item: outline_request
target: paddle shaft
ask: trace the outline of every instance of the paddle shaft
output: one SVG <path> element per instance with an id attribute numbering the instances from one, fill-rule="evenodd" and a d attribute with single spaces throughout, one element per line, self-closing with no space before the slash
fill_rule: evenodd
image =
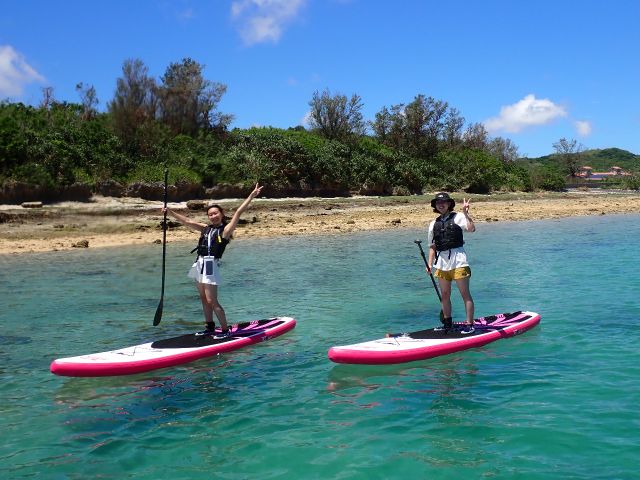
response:
<path id="1" fill-rule="evenodd" d="M 163 302 L 165 286 L 165 277 L 166 255 L 166 242 L 167 220 L 167 210 L 166 212 L 168 197 L 168 169 L 165 167 L 164 176 L 164 204 L 163 227 L 163 236 L 162 271 L 161 295 L 154 319 L 153 324 L 155 327 L 160 323 L 163 311 Z"/>
<path id="2" fill-rule="evenodd" d="M 421 245 L 422 241 L 418 240 L 413 241 L 418 245 L 422 259 L 423 259 L 424 263 L 437 295 L 440 301 L 442 301 L 442 298 L 436 283 L 435 279 L 432 274 L 431 268 L 429 267 L 427 259 L 424 251 Z"/>

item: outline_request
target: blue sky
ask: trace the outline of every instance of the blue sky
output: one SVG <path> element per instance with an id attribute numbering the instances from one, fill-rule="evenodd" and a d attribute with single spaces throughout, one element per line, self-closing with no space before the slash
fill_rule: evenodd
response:
<path id="1" fill-rule="evenodd" d="M 96 87 L 101 111 L 112 97 L 125 59 L 139 58 L 149 67 L 149 74 L 159 79 L 169 64 L 189 57 L 205 65 L 205 78 L 228 85 L 219 109 L 236 117 L 231 127 L 271 126 L 286 128 L 304 123 L 314 90 L 361 96 L 366 120 L 371 120 L 382 107 L 411 102 L 418 93 L 434 97 L 458 109 L 468 123 L 482 122 L 492 135 L 512 139 L 523 156 L 535 157 L 553 152 L 552 144 L 562 138 L 575 139 L 586 148 L 619 147 L 640 155 L 640 2 L 633 0 L 440 1 L 314 0 L 128 0 L 78 1 L 4 0 L 0 5 L 0 98 L 37 105 L 41 101 L 43 87 L 53 86 L 55 99 L 79 102 L 75 87 L 79 82 Z"/>

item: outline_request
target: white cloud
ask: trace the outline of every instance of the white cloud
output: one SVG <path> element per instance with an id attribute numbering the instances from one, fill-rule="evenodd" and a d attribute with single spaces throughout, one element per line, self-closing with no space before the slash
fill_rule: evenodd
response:
<path id="1" fill-rule="evenodd" d="M 575 128 L 579 135 L 584 137 L 589 136 L 592 132 L 592 127 L 593 129 L 591 122 L 587 121 L 575 121 L 574 124 Z"/>
<path id="2" fill-rule="evenodd" d="M 237 0 L 231 4 L 231 17 L 238 23 L 239 31 L 244 43 L 249 46 L 260 43 L 267 42 L 277 43 L 281 37 L 285 27 L 294 20 L 307 0 Z"/>
<path id="3" fill-rule="evenodd" d="M 502 106 L 499 117 L 494 117 L 487 119 L 484 123 L 487 130 L 491 133 L 498 131 L 504 131 L 512 133 L 516 133 L 528 127 L 547 124 L 558 118 L 568 116 L 565 108 L 552 102 L 550 99 L 537 99 L 534 94 L 529 94 L 519 101 L 512 105 Z"/>
<path id="4" fill-rule="evenodd" d="M 10 97 L 22 95 L 25 87 L 28 83 L 45 81 L 44 77 L 28 64 L 22 55 L 9 45 L 2 45 L 0 48 L 0 97 Z"/>
<path id="5" fill-rule="evenodd" d="M 300 121 L 300 125 L 301 125 L 307 128 L 310 127 L 311 121 L 311 111 L 307 111 L 309 112 L 306 112 L 302 119 Z"/>

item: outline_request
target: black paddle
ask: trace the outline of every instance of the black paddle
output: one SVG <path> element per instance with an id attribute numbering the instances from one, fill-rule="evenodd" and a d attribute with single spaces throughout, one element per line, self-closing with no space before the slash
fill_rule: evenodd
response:
<path id="1" fill-rule="evenodd" d="M 166 210 L 167 206 L 168 186 L 168 169 L 165 167 L 164 176 L 164 206 L 163 229 L 163 246 L 162 269 L 162 279 L 161 296 L 152 325 L 156 326 L 160 323 L 163 311 L 163 303 L 165 284 L 165 275 L 166 253 L 166 242 L 167 220 L 167 214 Z"/>
<path id="2" fill-rule="evenodd" d="M 420 252 L 422 258 L 436 293 L 441 303 L 442 302 L 442 298 L 438 288 L 434 277 L 433 276 L 423 249 L 421 245 L 422 241 L 420 240 L 413 241 L 418 245 Z M 444 319 L 444 314 L 441 308 L 440 313 L 440 320 L 443 321 Z"/>

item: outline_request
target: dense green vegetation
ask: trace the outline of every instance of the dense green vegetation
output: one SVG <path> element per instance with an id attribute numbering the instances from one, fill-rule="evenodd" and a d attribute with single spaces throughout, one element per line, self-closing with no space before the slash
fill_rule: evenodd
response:
<path id="1" fill-rule="evenodd" d="M 575 153 L 571 151 L 537 159 L 518 160 L 517 148 L 509 139 L 491 138 L 481 124 L 467 125 L 458 110 L 449 106 L 447 102 L 419 94 L 409 103 L 383 107 L 372 122 L 366 122 L 361 115 L 362 101 L 356 94 L 350 98 L 327 91 L 315 93 L 310 101 L 310 128 L 257 128 L 228 130 L 233 116 L 218 111 L 217 106 L 226 90 L 226 86 L 204 79 L 202 66 L 190 59 L 171 64 L 158 82 L 148 76 L 146 67 L 139 59 L 124 62 L 122 76 L 116 82 L 116 91 L 105 112 L 97 112 L 98 100 L 92 87 L 79 84 L 77 90 L 82 100 L 78 103 L 56 102 L 51 89 L 45 89 L 42 102 L 38 107 L 8 102 L 0 102 L 0 183 L 15 181 L 54 188 L 64 187 L 80 182 L 93 186 L 101 182 L 114 181 L 124 183 L 161 181 L 165 165 L 169 167 L 172 182 L 182 181 L 211 186 L 222 183 L 249 185 L 258 181 L 284 194 L 407 194 L 444 189 L 481 193 L 496 191 L 558 190 L 563 188 L 568 170 L 562 160 Z M 616 149 L 581 152 L 592 167 L 605 169 L 610 162 L 629 170 L 637 170 L 638 156 Z"/>
<path id="2" fill-rule="evenodd" d="M 618 148 L 608 148 L 606 149 L 590 149 L 579 153 L 581 165 L 587 165 L 592 167 L 594 171 L 605 172 L 609 171 L 612 166 L 619 166 L 624 170 L 630 172 L 636 172 L 640 171 L 640 156 Z M 550 165 L 557 165 L 557 155 L 548 155 L 541 157 L 520 159 L 525 164 L 549 166 Z"/>
<path id="3" fill-rule="evenodd" d="M 582 150 L 568 146 L 565 139 L 561 139 L 554 154 L 536 158 L 526 158 L 518 160 L 518 164 L 527 169 L 532 177 L 540 175 L 544 182 L 558 186 L 565 185 L 583 185 L 586 181 L 566 176 L 571 172 L 575 173 L 581 166 L 591 166 L 594 172 L 609 172 L 614 165 L 632 175 L 610 177 L 594 182 L 589 182 L 591 186 L 595 185 L 602 188 L 618 188 L 640 190 L 640 156 L 618 148 Z M 540 188 L 549 189 L 556 189 L 549 186 L 540 186 Z"/>
<path id="4" fill-rule="evenodd" d="M 609 172 L 614 166 L 622 168 L 623 171 L 638 175 L 640 164 L 640 157 L 627 151 L 616 148 L 584 150 L 585 148 L 575 140 L 569 140 L 562 138 L 557 142 L 553 144 L 555 154 L 532 159 L 521 159 L 522 164 L 530 168 L 548 168 L 559 169 L 573 177 L 577 175 L 583 166 L 591 167 L 593 173 L 600 172 Z"/>

